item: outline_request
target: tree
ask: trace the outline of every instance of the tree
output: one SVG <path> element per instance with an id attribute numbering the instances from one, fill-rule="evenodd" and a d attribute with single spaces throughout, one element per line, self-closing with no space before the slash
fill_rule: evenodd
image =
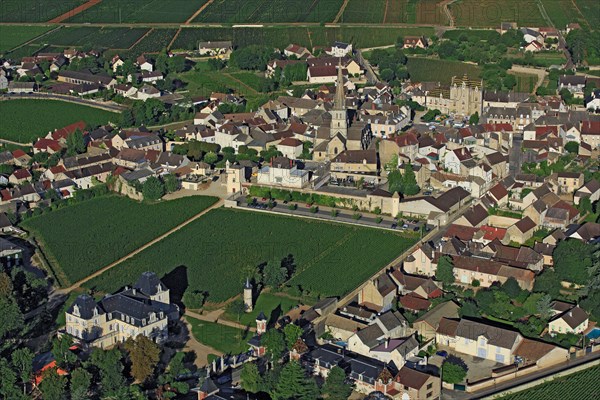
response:
<path id="1" fill-rule="evenodd" d="M 402 175 L 398 169 L 391 171 L 388 175 L 388 186 L 389 192 L 394 193 L 396 192 L 403 193 L 404 190 L 403 181 Z"/>
<path id="2" fill-rule="evenodd" d="M 475 125 L 479 123 L 479 115 L 477 111 L 475 113 L 470 116 L 469 120 L 469 124 L 471 125 Z"/>
<path id="3" fill-rule="evenodd" d="M 285 341 L 288 349 L 291 349 L 299 338 L 301 337 L 303 331 L 300 327 L 292 323 L 290 323 L 284 327 L 284 329 Z"/>
<path id="4" fill-rule="evenodd" d="M 119 123 L 121 127 L 129 127 L 134 125 L 135 123 L 135 118 L 132 110 L 128 108 L 121 112 L 120 119 L 120 123 Z"/>
<path id="5" fill-rule="evenodd" d="M 552 315 L 552 297 L 548 293 L 539 298 L 536 304 L 536 310 L 542 320 L 548 320 Z"/>
<path id="6" fill-rule="evenodd" d="M 455 282 L 454 271 L 454 267 L 451 258 L 448 256 L 443 256 L 439 259 L 436 271 L 436 279 L 441 282 L 445 285 L 450 285 Z"/>
<path id="7" fill-rule="evenodd" d="M 66 156 L 72 156 L 86 152 L 86 147 L 84 139 L 83 134 L 78 128 L 73 133 L 67 136 L 66 143 L 67 149 Z"/>
<path id="8" fill-rule="evenodd" d="M 209 152 L 205 154 L 204 158 L 204 162 L 208 164 L 212 165 L 218 161 L 218 155 L 213 152 Z"/>
<path id="9" fill-rule="evenodd" d="M 11 399 L 16 398 L 20 395 L 20 391 L 16 385 L 17 381 L 17 377 L 15 372 L 8 363 L 6 359 L 0 357 L 0 397 L 3 399 Z"/>
<path id="10" fill-rule="evenodd" d="M 593 247 L 579 240 L 573 239 L 560 241 L 554 250 L 553 254 L 554 262 L 554 269 L 556 273 L 561 280 L 578 284 L 585 284 L 589 278 L 588 268 L 592 267 L 592 253 Z"/>
<path id="11" fill-rule="evenodd" d="M 118 348 L 114 348 L 108 351 L 94 347 L 90 360 L 92 365 L 99 370 L 101 381 L 100 380 L 101 395 L 105 397 L 114 397 L 116 398 L 126 390 L 125 380 L 122 373 L 124 368 L 121 360 L 122 355 Z"/>
<path id="12" fill-rule="evenodd" d="M 502 291 L 504 291 L 511 299 L 515 299 L 521 294 L 522 290 L 514 277 L 509 277 L 506 282 L 503 283 L 501 287 Z"/>
<path id="13" fill-rule="evenodd" d="M 273 288 L 277 288 L 286 281 L 287 277 L 287 273 L 286 269 L 281 267 L 281 264 L 275 261 L 270 261 L 264 268 L 263 274 L 264 278 L 263 280 L 264 284 Z"/>
<path id="14" fill-rule="evenodd" d="M 420 189 L 417 184 L 416 177 L 413 168 L 411 164 L 407 164 L 405 167 L 405 171 L 402 180 L 402 193 L 406 195 L 414 195 L 418 193 Z"/>
<path id="15" fill-rule="evenodd" d="M 148 200 L 153 201 L 159 200 L 165 193 L 165 189 L 163 184 L 157 177 L 151 176 L 143 183 L 142 188 L 142 192 L 144 199 Z"/>
<path id="16" fill-rule="evenodd" d="M 65 398 L 66 390 L 66 378 L 58 374 L 56 367 L 43 372 L 43 379 L 39 387 L 43 395 L 43 400 L 62 400 Z"/>
<path id="17" fill-rule="evenodd" d="M 179 183 L 176 176 L 172 174 L 168 174 L 164 176 L 164 182 L 165 188 L 168 193 L 172 193 L 178 190 L 179 186 Z"/>
<path id="18" fill-rule="evenodd" d="M 92 376 L 89 372 L 82 368 L 76 368 L 71 374 L 71 384 L 70 386 L 71 400 L 84 400 L 89 398 L 89 390 L 91 383 Z"/>
<path id="19" fill-rule="evenodd" d="M 244 302 L 240 299 L 236 299 L 227 305 L 227 309 L 228 313 L 230 313 L 234 315 L 236 315 L 238 323 L 239 323 L 242 314 L 246 311 L 246 307 Z"/>
<path id="20" fill-rule="evenodd" d="M 279 359 L 285 348 L 285 344 L 283 334 L 279 331 L 275 329 L 270 329 L 264 333 L 261 339 L 261 343 L 265 346 L 267 354 L 270 356 L 271 360 L 275 360 Z"/>
<path id="21" fill-rule="evenodd" d="M 33 354 L 27 347 L 15 350 L 12 354 L 12 364 L 14 369 L 18 374 L 22 384 L 23 384 L 24 390 L 26 385 L 30 380 L 32 372 L 32 368 Z"/>
<path id="22" fill-rule="evenodd" d="M 380 72 L 380 78 L 385 81 L 389 81 L 388 82 L 394 79 L 395 75 L 393 70 L 388 68 L 384 69 Z"/>
<path id="23" fill-rule="evenodd" d="M 466 376 L 468 368 L 467 367 L 463 360 L 457 357 L 451 355 L 442 363 L 442 371 L 443 381 L 452 384 L 463 382 Z"/>
<path id="24" fill-rule="evenodd" d="M 131 371 L 131 375 L 139 382 L 143 382 L 152 375 L 157 364 L 160 358 L 160 347 L 150 339 L 143 335 L 139 335 L 134 338 L 136 339 L 130 338 L 125 342 L 125 348 L 129 354 L 129 358 L 132 362 Z"/>
<path id="25" fill-rule="evenodd" d="M 335 365 L 330 371 L 326 379 L 322 389 L 324 395 L 325 393 L 328 399 L 333 400 L 345 400 L 349 397 L 353 390 L 353 385 L 346 383 L 346 375 L 343 369 Z"/>
<path id="26" fill-rule="evenodd" d="M 255 363 L 245 363 L 240 376 L 242 388 L 248 392 L 253 393 L 260 392 L 263 384 L 263 380 Z"/>
<path id="27" fill-rule="evenodd" d="M 73 343 L 71 338 L 67 336 L 64 336 L 60 338 L 55 338 L 52 342 L 52 353 L 56 360 L 59 367 L 67 369 L 71 366 L 77 362 L 77 357 L 70 349 Z"/>
<path id="28" fill-rule="evenodd" d="M 277 382 L 273 391 L 270 393 L 273 400 L 295 399 L 302 400 L 313 400 L 318 397 L 318 388 L 315 394 L 315 381 L 311 378 L 307 378 L 303 369 L 297 361 L 291 361 L 282 368 L 282 369 Z"/>
<path id="29" fill-rule="evenodd" d="M 573 141 L 569 141 L 564 147 L 568 152 L 574 154 L 578 154 L 579 143 Z"/>

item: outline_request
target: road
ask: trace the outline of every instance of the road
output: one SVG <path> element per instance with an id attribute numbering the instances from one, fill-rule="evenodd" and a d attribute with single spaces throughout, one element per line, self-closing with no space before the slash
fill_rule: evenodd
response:
<path id="1" fill-rule="evenodd" d="M 82 285 L 92 279 L 100 275 L 118 265 L 165 238 L 189 224 L 212 210 L 222 206 L 224 202 L 223 199 L 219 199 L 216 203 L 163 234 L 114 262 L 104 267 L 83 279 L 66 288 L 59 289 L 54 292 L 57 294 L 66 294 Z"/>
<path id="2" fill-rule="evenodd" d="M 65 101 L 88 106 L 112 112 L 119 113 L 126 109 L 126 107 L 113 103 L 101 103 L 97 101 L 71 96 L 40 92 L 36 92 L 34 93 L 25 93 L 19 94 L 11 93 L 0 95 L 0 100 L 21 99 L 41 99 Z"/>

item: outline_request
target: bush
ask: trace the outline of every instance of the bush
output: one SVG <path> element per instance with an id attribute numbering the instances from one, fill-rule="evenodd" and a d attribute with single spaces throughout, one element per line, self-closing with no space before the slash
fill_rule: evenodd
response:
<path id="1" fill-rule="evenodd" d="M 310 208 L 310 212 L 314 214 L 315 213 L 317 213 L 319 209 L 318 206 L 313 206 Z"/>
<path id="2" fill-rule="evenodd" d="M 358 213 L 354 213 L 352 217 L 355 220 L 359 220 L 362 216 L 362 214 Z"/>
<path id="3" fill-rule="evenodd" d="M 289 210 L 293 211 L 297 209 L 297 204 L 293 203 L 295 204 L 290 204 L 288 207 Z"/>

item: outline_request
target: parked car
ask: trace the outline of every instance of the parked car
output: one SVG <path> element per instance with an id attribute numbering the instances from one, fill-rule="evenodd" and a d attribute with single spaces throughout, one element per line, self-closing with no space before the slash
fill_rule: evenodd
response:
<path id="1" fill-rule="evenodd" d="M 419 231 L 419 227 L 417 226 L 416 225 L 413 229 L 413 231 L 418 232 Z"/>
<path id="2" fill-rule="evenodd" d="M 432 194 L 432 192 L 430 191 L 427 191 L 423 192 L 423 194 L 424 195 L 428 196 Z"/>
<path id="3" fill-rule="evenodd" d="M 397 224 L 396 223 L 392 223 L 391 228 L 392 229 L 396 229 L 397 228 Z"/>
<path id="4" fill-rule="evenodd" d="M 436 352 L 436 356 L 437 355 L 444 358 L 448 357 L 448 352 L 444 350 Z"/>
<path id="5" fill-rule="evenodd" d="M 410 227 L 406 224 L 403 224 L 402 227 L 402 229 L 407 229 Z"/>

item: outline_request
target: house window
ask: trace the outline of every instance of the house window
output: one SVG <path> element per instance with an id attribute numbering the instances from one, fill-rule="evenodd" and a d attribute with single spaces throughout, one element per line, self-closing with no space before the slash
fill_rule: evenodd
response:
<path id="1" fill-rule="evenodd" d="M 429 390 L 433 387 L 433 383 L 429 383 L 426 387 L 427 390 Z"/>
<path id="2" fill-rule="evenodd" d="M 431 391 L 427 393 L 426 398 L 428 398 L 428 399 L 432 397 L 433 393 L 432 391 Z"/>

